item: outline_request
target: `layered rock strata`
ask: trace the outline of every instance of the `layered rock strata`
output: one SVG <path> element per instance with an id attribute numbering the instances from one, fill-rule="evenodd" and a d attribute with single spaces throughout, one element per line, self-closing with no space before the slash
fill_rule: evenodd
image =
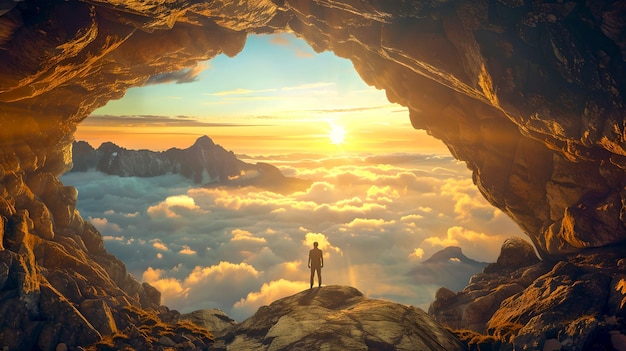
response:
<path id="1" fill-rule="evenodd" d="M 126 304 L 148 306 L 156 304 L 155 293 L 128 278 L 121 263 L 103 251 L 99 234 L 74 211 L 75 191 L 60 184 L 56 177 L 70 168 L 72 136 L 77 124 L 105 102 L 121 97 L 129 87 L 145 84 L 151 76 L 187 68 L 221 53 L 233 56 L 241 50 L 249 33 L 270 33 L 291 30 L 307 40 L 315 50 L 330 50 L 353 61 L 355 69 L 367 83 L 386 90 L 389 100 L 408 107 L 413 125 L 444 141 L 454 156 L 468 163 L 476 184 L 489 201 L 513 218 L 523 228 L 544 260 L 568 262 L 577 257 L 594 257 L 590 248 L 603 247 L 610 253 L 626 239 L 626 134 L 624 98 L 626 91 L 626 7 L 622 1 L 559 2 L 487 1 L 307 1 L 303 0 L 205 1 L 8 1 L 1 2 L 0 13 L 0 194 L 0 233 L 2 240 L 1 292 L 16 317 L 2 320 L 13 340 L 23 340 L 28 330 L 29 342 L 66 337 L 58 326 L 66 322 L 80 326 L 81 334 L 72 342 L 85 343 L 112 329 L 92 325 L 79 306 L 87 299 L 103 300 L 110 309 Z M 40 305 L 49 301 L 69 316 L 67 322 Z M 104 306 L 96 314 L 107 316 Z"/>

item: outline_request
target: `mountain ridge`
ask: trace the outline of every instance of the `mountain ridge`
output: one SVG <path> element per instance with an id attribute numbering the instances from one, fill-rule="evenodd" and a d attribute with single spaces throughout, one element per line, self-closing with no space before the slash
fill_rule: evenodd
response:
<path id="1" fill-rule="evenodd" d="M 94 170 L 110 175 L 115 175 L 123 177 L 153 177 L 169 174 L 179 174 L 195 183 L 207 187 L 216 187 L 220 186 L 237 187 L 253 186 L 279 192 L 292 192 L 305 189 L 312 183 L 308 180 L 284 176 L 278 168 L 268 163 L 260 162 L 253 164 L 242 161 L 232 152 L 213 142 L 211 138 L 205 135 L 200 137 L 189 147 L 184 149 L 176 148 L 171 148 L 164 151 L 153 151 L 145 149 L 137 150 L 126 149 L 111 142 L 104 142 L 96 150 L 87 141 L 74 141 L 72 148 L 72 160 L 73 166 L 70 172 L 83 172 Z"/>
<path id="2" fill-rule="evenodd" d="M 471 277 L 481 272 L 489 263 L 474 260 L 464 255 L 460 247 L 450 246 L 437 251 L 406 274 L 420 284 L 432 284 L 447 288 L 454 291 L 460 291 L 466 286 Z"/>

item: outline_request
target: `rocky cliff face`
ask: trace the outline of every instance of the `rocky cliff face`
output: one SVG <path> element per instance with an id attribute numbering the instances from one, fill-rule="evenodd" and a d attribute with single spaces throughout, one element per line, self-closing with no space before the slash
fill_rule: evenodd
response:
<path id="1" fill-rule="evenodd" d="M 83 172 L 89 170 L 96 170 L 108 175 L 144 177 L 153 177 L 168 174 L 179 174 L 197 184 L 208 186 L 255 186 L 283 192 L 290 192 L 306 189 L 312 182 L 284 176 L 279 169 L 269 164 L 263 163 L 249 164 L 238 159 L 232 151 L 228 151 L 216 144 L 206 135 L 197 139 L 193 145 L 185 149 L 172 148 L 163 152 L 156 152 L 148 150 L 128 150 L 109 142 L 102 144 L 97 150 L 84 141 L 74 142 L 72 150 L 73 172 Z"/>
<path id="2" fill-rule="evenodd" d="M 0 346 L 15 350 L 55 350 L 58 345 L 70 346 L 95 344 L 107 339 L 119 348 L 132 344 L 135 349 L 146 349 L 153 341 L 141 343 L 148 339 L 160 337 L 180 327 L 176 322 L 162 322 L 160 314 L 167 309 L 160 306 L 160 292 L 147 284 L 141 284 L 128 274 L 123 263 L 105 250 L 101 234 L 89 223 L 82 220 L 75 207 L 77 194 L 75 188 L 63 186 L 50 172 L 41 172 L 26 178 L 24 168 L 34 166 L 14 157 L 13 168 L 8 170 L 0 165 L 0 193 L 5 194 L 0 200 L 0 308 L 3 316 L 0 320 Z M 184 330 L 200 345 L 209 346 L 213 339 L 207 330 L 194 329 Z M 110 339 L 116 335 L 115 343 Z"/>
<path id="3" fill-rule="evenodd" d="M 604 349 L 623 350 L 626 346 L 626 326 L 624 322 L 626 299 L 624 293 L 626 261 L 623 257 L 624 246 L 614 247 L 612 252 L 600 249 L 593 250 L 585 255 L 575 255 L 554 265 L 539 260 L 530 244 L 518 238 L 506 240 L 497 261 L 489 265 L 479 274 L 473 276 L 468 286 L 457 294 L 443 287 L 436 293 L 436 299 L 429 308 L 429 314 L 440 323 L 457 331 L 472 349 L 483 350 L 514 350 L 523 345 L 535 345 L 545 350 L 600 350 Z"/>
<path id="4" fill-rule="evenodd" d="M 261 0 L 232 2 L 222 1 L 9 1 L 1 2 L 0 19 L 0 188 L 0 235 L 2 242 L 1 291 L 16 317 L 1 322 L 13 339 L 40 344 L 46 337 L 58 340 L 68 331 L 57 326 L 69 323 L 83 326 L 74 343 L 85 343 L 112 332 L 112 327 L 95 327 L 80 306 L 101 303 L 115 309 L 124 304 L 154 306 L 157 294 L 129 279 L 121 263 L 105 253 L 97 232 L 75 212 L 75 191 L 59 183 L 56 177 L 69 168 L 72 137 L 76 125 L 108 100 L 121 97 L 129 87 L 143 84 L 155 74 L 180 70 L 221 53 L 235 55 L 243 46 L 247 33 L 277 32 L 289 29 L 306 39 L 316 50 L 330 50 L 351 60 L 365 82 L 386 90 L 388 98 L 409 108 L 412 123 L 444 141 L 454 156 L 466 162 L 473 172 L 475 183 L 489 201 L 513 218 L 526 232 L 543 259 L 567 264 L 576 258 L 594 257 L 592 248 L 604 248 L 607 257 L 624 255 L 616 247 L 626 240 L 626 134 L 624 98 L 626 91 L 626 5 L 620 1 L 560 2 L 486 1 L 351 1 Z M 67 312 L 67 321 L 40 306 L 50 300 Z M 524 329 L 516 328 L 493 336 L 504 339 Z M 624 294 L 623 284 L 610 284 L 604 288 Z M 524 316 L 541 319 L 543 314 L 530 308 Z M 624 271 L 608 269 L 611 283 Z M 578 274 L 568 269 L 550 270 L 554 274 Z M 547 283 L 536 282 L 543 289 L 560 290 Z M 571 280 L 562 279 L 555 285 L 569 287 Z M 500 319 L 510 318 L 505 304 Z M 97 315 L 108 316 L 103 304 Z"/>

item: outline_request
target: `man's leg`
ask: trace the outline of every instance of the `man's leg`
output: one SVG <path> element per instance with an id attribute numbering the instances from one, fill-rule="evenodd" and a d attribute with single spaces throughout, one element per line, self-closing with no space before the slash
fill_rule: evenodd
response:
<path id="1" fill-rule="evenodd" d="M 321 287 L 322 281 L 321 271 L 321 267 L 319 268 L 317 268 L 318 282 L 319 287 Z"/>
<path id="2" fill-rule="evenodd" d="M 311 267 L 310 284 L 310 288 L 314 287 L 313 286 L 314 279 L 315 269 L 314 267 Z"/>

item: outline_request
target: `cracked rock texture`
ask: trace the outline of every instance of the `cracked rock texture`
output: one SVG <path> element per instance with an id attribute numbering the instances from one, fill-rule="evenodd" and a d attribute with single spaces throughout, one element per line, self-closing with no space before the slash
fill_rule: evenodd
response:
<path id="1" fill-rule="evenodd" d="M 626 107 L 626 4 L 622 1 L 525 1 L 503 0 L 473 1 L 292 0 L 208 1 L 1 0 L 0 5 L 0 229 L 2 256 L 0 268 L 0 303 L 10 309 L 16 318 L 0 322 L 12 339 L 37 344 L 68 338 L 73 344 L 85 344 L 112 330 L 111 323 L 91 323 L 88 311 L 99 319 L 108 316 L 105 306 L 115 309 L 122 305 L 155 306 L 159 294 L 129 278 L 122 263 L 105 252 L 100 236 L 75 210 L 76 190 L 62 185 L 56 177 L 71 168 L 71 147 L 75 126 L 108 100 L 120 98 L 129 87 L 142 85 L 155 75 L 189 68 L 220 53 L 235 55 L 241 50 L 249 33 L 296 32 L 317 51 L 328 50 L 351 60 L 365 82 L 385 90 L 389 100 L 408 107 L 412 124 L 445 142 L 454 156 L 466 162 L 483 196 L 521 225 L 543 260 L 555 265 L 602 250 L 624 256 L 618 249 L 626 240 Z M 84 332 L 69 337 L 57 326 L 70 321 Z M 42 306 L 42 301 L 56 304 L 67 316 L 61 318 Z M 605 287 L 624 294 L 623 283 Z M 529 309 L 536 318 L 541 319 L 542 311 Z M 105 305 L 85 300 L 104 299 Z"/>

